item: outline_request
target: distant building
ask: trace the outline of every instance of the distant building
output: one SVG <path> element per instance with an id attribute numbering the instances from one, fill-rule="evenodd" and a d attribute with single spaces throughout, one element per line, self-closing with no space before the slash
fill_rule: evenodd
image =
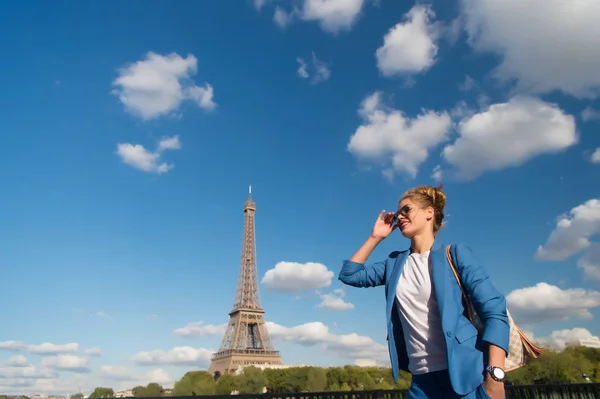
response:
<path id="1" fill-rule="evenodd" d="M 248 365 L 239 365 L 232 374 L 237 374 L 235 375 L 242 373 L 243 369 L 246 367 L 254 366 L 255 367 L 262 370 L 269 369 L 284 369 L 296 367 L 310 367 L 307 365 L 300 365 L 278 364 L 257 364 L 253 365 L 252 364 Z"/>
<path id="2" fill-rule="evenodd" d="M 127 389 L 125 390 L 120 390 L 115 392 L 114 394 L 116 398 L 134 397 L 132 389 Z"/>
<path id="3" fill-rule="evenodd" d="M 578 344 L 581 346 L 592 348 L 600 349 L 600 340 L 596 335 L 592 337 L 578 340 Z"/>
<path id="4" fill-rule="evenodd" d="M 567 347 L 580 346 L 598 349 L 600 349 L 600 341 L 599 337 L 595 336 L 591 336 L 593 337 L 585 338 L 581 338 L 574 341 L 566 344 Z"/>

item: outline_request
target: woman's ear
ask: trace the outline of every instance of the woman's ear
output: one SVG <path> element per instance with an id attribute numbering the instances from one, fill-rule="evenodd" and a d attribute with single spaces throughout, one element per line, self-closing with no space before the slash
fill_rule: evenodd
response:
<path id="1" fill-rule="evenodd" d="M 428 207 L 426 211 L 427 213 L 426 219 L 429 221 L 433 219 L 435 212 L 433 208 L 432 207 Z"/>

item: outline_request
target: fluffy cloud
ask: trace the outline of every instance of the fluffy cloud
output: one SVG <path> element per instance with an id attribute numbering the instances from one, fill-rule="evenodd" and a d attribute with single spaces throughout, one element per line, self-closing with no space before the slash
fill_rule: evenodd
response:
<path id="1" fill-rule="evenodd" d="M 214 325 L 210 324 L 204 325 L 204 321 L 195 322 L 189 323 L 184 327 L 173 330 L 173 334 L 183 337 L 211 336 L 216 335 L 222 335 L 226 331 L 227 323 L 218 325 Z"/>
<path id="2" fill-rule="evenodd" d="M 115 380 L 130 380 L 135 379 L 135 375 L 128 367 L 122 366 L 105 365 L 100 367 L 99 374 L 103 377 Z"/>
<path id="3" fill-rule="evenodd" d="M 326 294 L 322 294 L 318 292 L 317 293 L 322 300 L 318 307 L 324 309 L 340 311 L 354 309 L 355 306 L 352 303 L 346 302 L 343 299 L 345 293 L 343 289 L 334 289 L 332 293 Z"/>
<path id="4" fill-rule="evenodd" d="M 120 143 L 117 146 L 117 154 L 123 162 L 141 171 L 160 174 L 165 173 L 172 169 L 174 166 L 165 162 L 160 162 L 160 157 L 165 150 L 176 150 L 181 148 L 181 144 L 179 140 L 179 136 L 172 136 L 174 137 L 163 138 L 158 144 L 155 152 L 149 151 L 140 144 Z M 102 317 L 110 317 L 99 311 L 98 315 Z"/>
<path id="5" fill-rule="evenodd" d="M 159 350 L 147 351 L 139 352 L 132 356 L 131 360 L 135 363 L 139 365 L 182 365 L 202 367 L 208 365 L 214 351 L 203 348 L 195 348 L 187 346 L 183 346 L 173 348 L 167 351 Z"/>
<path id="6" fill-rule="evenodd" d="M 597 96 L 600 91 L 600 51 L 600 26 L 597 22 L 600 18 L 600 2 L 592 0 L 575 2 L 565 1 L 531 0 L 526 2 L 487 0 L 461 0 L 462 16 L 470 45 L 477 51 L 493 53 L 501 57 L 501 61 L 494 73 L 497 78 L 506 81 L 516 80 L 520 89 L 540 93 L 548 93 L 557 90 L 579 97 Z"/>
<path id="7" fill-rule="evenodd" d="M 301 10 L 299 15 L 301 19 L 308 21 L 317 21 L 322 29 L 327 32 L 334 33 L 350 30 L 358 18 L 366 0 L 304 0 Z"/>
<path id="8" fill-rule="evenodd" d="M 593 120 L 600 119 L 600 111 L 594 109 L 589 106 L 587 106 L 581 113 L 581 117 L 583 121 L 589 121 Z"/>
<path id="9" fill-rule="evenodd" d="M 80 351 L 79 344 L 75 343 L 59 344 L 50 343 L 34 344 L 26 344 L 21 341 L 4 341 L 0 343 L 0 350 L 19 351 L 28 352 L 34 354 L 52 354 L 71 353 Z"/>
<path id="10" fill-rule="evenodd" d="M 536 254 L 536 259 L 553 260 L 563 260 L 589 247 L 591 244 L 590 238 L 600 232 L 600 199 L 591 199 L 582 204 L 575 207 L 567 214 L 559 216 L 555 229 L 551 233 L 545 244 L 538 247 Z"/>
<path id="11" fill-rule="evenodd" d="M 275 340 L 279 340 L 295 343 L 306 346 L 313 346 L 318 345 L 324 348 L 324 350 L 340 357 L 351 359 L 372 359 L 381 364 L 389 365 L 389 360 L 387 347 L 374 341 L 370 337 L 362 336 L 357 334 L 337 335 L 330 332 L 328 327 L 320 322 L 311 322 L 289 328 L 271 322 L 267 322 L 268 329 L 271 336 Z"/>
<path id="12" fill-rule="evenodd" d="M 600 164 L 600 147 L 593 152 L 590 158 L 590 161 L 595 164 Z"/>
<path id="13" fill-rule="evenodd" d="M 7 365 L 15 367 L 20 367 L 27 366 L 29 365 L 27 357 L 26 357 L 22 355 L 17 355 L 9 358 L 6 363 Z"/>
<path id="14" fill-rule="evenodd" d="M 544 337 L 535 337 L 530 333 L 530 339 L 533 339 L 537 345 L 548 348 L 555 351 L 561 351 L 570 345 L 579 345 L 582 340 L 586 340 L 594 337 L 591 332 L 584 328 L 575 328 L 568 330 L 569 329 L 553 331 L 550 336 Z"/>
<path id="15" fill-rule="evenodd" d="M 275 9 L 273 16 L 273 19 L 276 25 L 282 29 L 286 28 L 293 20 L 293 14 L 291 14 L 287 12 L 282 8 L 278 6 Z"/>
<path id="16" fill-rule="evenodd" d="M 563 321 L 579 319 L 592 319 L 594 315 L 589 311 L 600 306 L 600 292 L 596 291 L 580 289 L 562 289 L 556 286 L 551 285 L 542 282 L 532 287 L 523 288 L 515 290 L 506 296 L 508 307 L 515 318 L 521 324 L 551 321 Z"/>
<path id="17" fill-rule="evenodd" d="M 207 83 L 201 87 L 194 84 L 191 79 L 197 72 L 197 59 L 191 54 L 184 58 L 174 52 L 164 56 L 149 51 L 144 59 L 119 69 L 119 77 L 114 80 L 112 93 L 116 95 L 123 104 L 127 111 L 145 120 L 150 120 L 171 113 L 179 108 L 182 102 L 186 100 L 193 101 L 199 107 L 207 111 L 213 110 L 216 106 L 213 100 L 213 87 Z"/>
<path id="18" fill-rule="evenodd" d="M 100 349 L 96 348 L 87 348 L 83 351 L 86 355 L 91 356 L 100 356 L 101 354 L 101 353 Z"/>
<path id="19" fill-rule="evenodd" d="M 451 116 L 446 112 L 439 112 L 424 110 L 420 115 L 413 119 L 407 118 L 401 111 L 387 107 L 382 101 L 382 92 L 375 92 L 364 99 L 358 112 L 364 123 L 354 132 L 347 146 L 348 151 L 360 159 L 378 163 L 387 168 L 384 172 L 389 175 L 396 171 L 412 177 L 416 176 L 418 168 L 427 158 L 432 149 L 448 139 L 448 135 L 451 127 Z"/>
<path id="20" fill-rule="evenodd" d="M 334 274 L 324 264 L 309 262 L 304 264 L 293 262 L 278 262 L 274 268 L 267 271 L 261 281 L 267 288 L 274 291 L 291 293 L 326 287 L 330 285 Z"/>
<path id="21" fill-rule="evenodd" d="M 456 173 L 460 178 L 469 179 L 477 177 L 486 171 L 499 170 L 504 168 L 518 166 L 535 157 L 544 154 L 559 153 L 578 142 L 574 117 L 566 114 L 557 106 L 531 97 L 514 97 L 506 103 L 493 104 L 486 110 L 463 119 L 458 125 L 459 136 L 454 143 L 447 145 L 443 151 L 443 158 L 456 169 Z"/>
<path id="22" fill-rule="evenodd" d="M 435 62 L 438 49 L 436 41 L 440 34 L 439 26 L 431 21 L 436 17 L 433 11 L 429 5 L 415 5 L 403 18 L 403 22 L 397 23 L 384 37 L 382 46 L 376 50 L 377 65 L 382 75 L 387 76 L 402 74 L 423 72 L 430 68 Z"/>
<path id="23" fill-rule="evenodd" d="M 324 31 L 334 34 L 350 30 L 358 19 L 365 3 L 365 0 L 302 0 L 301 7 L 294 7 L 290 12 L 279 6 L 276 6 L 273 18 L 274 22 L 281 28 L 288 26 L 296 18 L 306 21 L 312 21 L 317 22 Z M 255 6 L 259 11 L 268 1 L 262 0 L 255 0 Z"/>
<path id="24" fill-rule="evenodd" d="M 56 378 L 57 376 L 56 372 L 49 368 L 40 366 L 26 365 L 28 366 L 8 367 L 0 367 L 0 379 L 33 379 Z M 4 383 L 6 381 L 0 381 L 0 385 Z"/>
<path id="25" fill-rule="evenodd" d="M 30 373 L 27 377 L 5 378 L 1 377 L 2 373 L 0 370 L 0 390 L 5 394 L 21 395 L 25 394 L 56 393 L 63 394 L 66 392 L 76 392 L 80 390 L 91 392 L 97 384 L 97 381 L 92 381 L 90 374 L 73 374 L 67 377 L 62 375 L 60 378 L 52 372 L 40 373 Z"/>
<path id="26" fill-rule="evenodd" d="M 591 245 L 577 262 L 578 267 L 582 270 L 585 277 L 586 278 L 591 280 L 600 285 L 600 243 L 596 243 Z"/>
<path id="27" fill-rule="evenodd" d="M 71 355 L 62 355 L 58 356 L 48 357 L 42 359 L 42 365 L 46 367 L 58 369 L 63 370 L 79 372 L 86 372 L 90 371 L 89 366 L 89 359 L 82 357 Z"/>
<path id="28" fill-rule="evenodd" d="M 331 74 L 328 64 L 318 59 L 313 51 L 311 60 L 307 63 L 303 58 L 299 57 L 296 59 L 299 65 L 297 72 L 297 75 L 301 78 L 306 79 L 312 76 L 311 81 L 314 84 L 327 80 Z"/>

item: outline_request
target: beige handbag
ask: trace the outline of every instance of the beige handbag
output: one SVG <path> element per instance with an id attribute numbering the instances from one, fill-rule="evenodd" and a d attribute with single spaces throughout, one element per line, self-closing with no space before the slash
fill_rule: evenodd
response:
<path id="1" fill-rule="evenodd" d="M 530 359 L 537 358 L 543 353 L 543 349 L 537 346 L 530 340 L 526 336 L 516 324 L 507 309 L 508 319 L 510 329 L 509 346 L 509 352 L 505 362 L 505 372 L 517 369 L 527 364 Z M 447 258 L 458 284 L 461 289 L 468 318 L 481 335 L 484 331 L 485 325 L 477 311 L 471 299 L 464 288 L 456 268 L 452 260 L 452 256 L 450 251 L 451 247 L 448 245 L 446 249 Z"/>

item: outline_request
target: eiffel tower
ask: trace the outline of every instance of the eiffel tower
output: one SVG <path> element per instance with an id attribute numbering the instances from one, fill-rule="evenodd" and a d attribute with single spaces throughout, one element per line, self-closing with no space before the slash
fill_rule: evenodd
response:
<path id="1" fill-rule="evenodd" d="M 281 364 L 281 357 L 280 352 L 274 349 L 264 319 L 264 311 L 261 307 L 259 293 L 256 262 L 255 217 L 256 206 L 252 199 L 251 187 L 250 186 L 248 199 L 244 207 L 244 230 L 242 243 L 241 260 L 236 297 L 233 309 L 229 314 L 229 322 L 218 351 L 212 355 L 209 373 L 222 375 L 234 373 L 240 366 L 277 364 Z"/>

